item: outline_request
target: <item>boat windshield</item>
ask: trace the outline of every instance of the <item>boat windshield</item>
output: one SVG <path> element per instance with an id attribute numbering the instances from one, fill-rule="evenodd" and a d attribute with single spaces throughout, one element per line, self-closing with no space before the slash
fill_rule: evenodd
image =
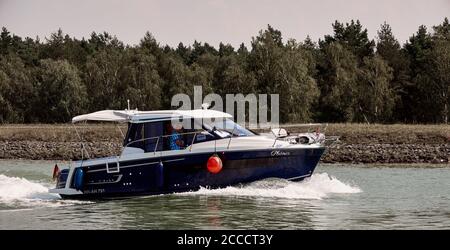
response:
<path id="1" fill-rule="evenodd" d="M 206 130 L 213 132 L 217 135 L 223 138 L 234 136 L 238 137 L 243 136 L 251 136 L 256 134 L 253 132 L 243 127 L 231 120 L 227 118 L 223 119 L 218 119 L 214 121 L 203 121 L 203 124 Z"/>

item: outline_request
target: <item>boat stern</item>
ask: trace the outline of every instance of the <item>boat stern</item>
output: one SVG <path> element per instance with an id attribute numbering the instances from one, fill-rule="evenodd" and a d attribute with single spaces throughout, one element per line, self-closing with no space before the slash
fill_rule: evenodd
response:
<path id="1" fill-rule="evenodd" d="M 72 187 L 71 182 L 69 176 L 71 176 L 72 168 L 68 168 L 60 170 L 59 169 L 57 165 L 55 165 L 53 172 L 53 180 L 57 182 L 56 183 L 55 188 L 51 189 L 49 189 L 49 193 L 53 193 L 58 194 L 63 197 L 65 196 L 76 195 L 82 194 L 82 192 Z"/>

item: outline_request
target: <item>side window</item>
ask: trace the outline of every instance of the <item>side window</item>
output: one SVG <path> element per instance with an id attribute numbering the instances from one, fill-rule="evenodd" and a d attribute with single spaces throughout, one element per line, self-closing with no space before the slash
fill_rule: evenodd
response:
<path id="1" fill-rule="evenodd" d="M 133 147 L 144 149 L 144 144 L 142 140 L 144 137 L 143 124 L 137 123 L 130 123 L 126 138 L 124 144 L 124 146 Z"/>
<path id="2" fill-rule="evenodd" d="M 163 147 L 164 143 L 162 142 L 162 138 L 158 138 L 164 134 L 164 126 L 163 122 L 153 122 L 151 123 L 145 123 L 144 126 L 144 135 L 146 139 L 144 142 L 144 148 L 145 152 L 150 152 L 159 151 L 163 150 Z"/>
<path id="3" fill-rule="evenodd" d="M 209 133 L 205 131 L 202 125 L 202 120 L 200 119 L 190 119 L 189 121 L 189 125 L 191 125 L 187 128 L 183 128 L 183 132 L 186 134 L 183 136 L 186 143 L 186 146 L 191 146 L 189 145 L 207 141 L 215 139 L 214 138 L 214 136 Z"/>
<path id="4" fill-rule="evenodd" d="M 184 149 L 186 146 L 186 142 L 188 141 L 186 135 L 186 130 L 182 124 L 176 121 L 172 122 L 171 120 L 168 120 L 164 122 L 163 135 L 164 133 L 163 142 L 164 150 L 177 150 Z"/>
<path id="5" fill-rule="evenodd" d="M 139 148 L 143 149 L 146 152 L 150 152 L 159 151 L 163 150 L 164 143 L 162 142 L 162 138 L 157 138 L 164 134 L 164 126 L 163 122 L 153 122 L 151 123 L 133 123 L 129 125 L 129 127 L 126 138 L 124 142 L 124 146 Z"/>
<path id="6" fill-rule="evenodd" d="M 174 120 L 173 122 L 169 120 L 164 123 L 164 150 L 177 150 L 184 149 L 188 147 L 193 143 L 197 143 L 195 142 L 199 140 L 196 136 L 194 139 L 195 132 L 202 131 L 199 128 L 194 126 L 194 119 L 184 120 L 185 121 L 178 120 Z"/>

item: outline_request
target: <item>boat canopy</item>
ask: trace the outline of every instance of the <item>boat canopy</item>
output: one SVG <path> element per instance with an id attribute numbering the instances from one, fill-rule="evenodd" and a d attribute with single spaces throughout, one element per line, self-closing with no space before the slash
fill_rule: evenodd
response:
<path id="1" fill-rule="evenodd" d="M 156 121 L 161 120 L 165 120 L 175 118 L 192 118 L 196 119 L 219 118 L 233 118 L 230 114 L 214 110 L 204 109 L 197 109 L 193 110 L 172 110 L 150 111 L 124 110 L 105 110 L 87 114 L 77 116 L 72 119 L 72 123 L 75 123 L 85 121 L 96 121 L 119 122 L 130 122 L 134 123 Z"/>

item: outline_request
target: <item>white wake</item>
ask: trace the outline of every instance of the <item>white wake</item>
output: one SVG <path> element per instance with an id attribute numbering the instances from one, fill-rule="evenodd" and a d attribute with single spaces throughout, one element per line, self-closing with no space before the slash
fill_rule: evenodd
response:
<path id="1" fill-rule="evenodd" d="M 201 188 L 199 191 L 182 193 L 179 195 L 200 195 L 223 196 L 239 196 L 262 197 L 294 199 L 322 199 L 332 194 L 349 194 L 358 193 L 363 192 L 359 187 L 345 183 L 325 173 L 319 173 L 321 174 L 316 174 L 300 182 L 294 182 L 281 179 L 270 179 L 259 181 L 240 187 L 236 187 L 232 186 L 219 189 L 215 189 Z"/>
<path id="2" fill-rule="evenodd" d="M 319 173 L 300 182 L 293 182 L 281 179 L 270 179 L 259 181 L 243 186 L 234 186 L 218 189 L 201 188 L 199 191 L 182 193 L 176 195 L 200 195 L 223 196 L 240 196 L 281 198 L 290 199 L 322 199 L 332 194 L 349 194 L 363 192 L 359 187 L 345 183 L 325 173 Z M 47 183 L 40 183 L 23 178 L 17 177 L 11 177 L 0 174 L 0 211 L 4 209 L 46 207 L 56 207 L 74 204 L 87 203 L 91 203 L 84 201 L 62 200 L 59 195 L 49 193 L 48 189 L 55 184 Z"/>
<path id="3" fill-rule="evenodd" d="M 42 207 L 42 206 L 49 207 L 56 207 L 70 204 L 81 203 L 76 201 L 71 201 L 61 200 L 60 196 L 56 194 L 52 194 L 48 192 L 50 186 L 55 185 L 47 183 L 47 184 L 30 181 L 24 178 L 6 176 L 0 173 L 0 206 L 2 209 L 9 208 L 19 208 Z"/>

